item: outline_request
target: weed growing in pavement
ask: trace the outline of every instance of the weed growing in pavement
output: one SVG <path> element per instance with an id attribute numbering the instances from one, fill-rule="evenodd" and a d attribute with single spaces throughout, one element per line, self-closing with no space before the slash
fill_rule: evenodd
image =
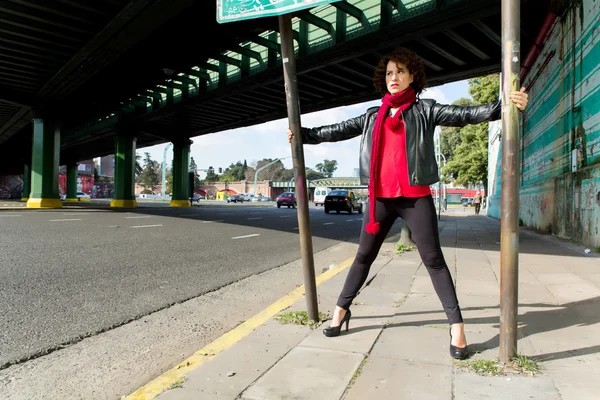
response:
<path id="1" fill-rule="evenodd" d="M 508 365 L 501 365 L 497 359 L 490 360 L 482 359 L 475 359 L 459 361 L 455 361 L 457 366 L 470 369 L 480 375 L 487 375 L 491 376 L 504 375 L 507 371 L 531 375 L 540 374 L 540 369 L 538 364 L 535 360 L 524 355 L 516 355 Z"/>
<path id="2" fill-rule="evenodd" d="M 353 376 L 346 389 L 347 392 L 353 386 L 357 379 L 361 376 L 363 368 L 366 364 L 369 357 L 365 357 L 355 372 Z"/>
<path id="3" fill-rule="evenodd" d="M 180 378 L 171 384 L 169 386 L 167 390 L 170 390 L 182 387 L 185 381 L 185 378 L 181 377 L 183 378 Z"/>
<path id="4" fill-rule="evenodd" d="M 596 252 L 600 253 L 600 245 L 596 247 Z"/>
<path id="5" fill-rule="evenodd" d="M 406 245 L 402 243 L 397 243 L 396 246 L 397 254 L 403 254 L 403 253 L 412 251 L 416 249 L 416 247 L 412 245 Z"/>
<path id="6" fill-rule="evenodd" d="M 534 375 L 540 373 L 539 365 L 536 360 L 524 355 L 518 355 L 512 359 L 512 364 L 513 368 L 519 370 L 523 373 L 528 373 Z"/>
<path id="7" fill-rule="evenodd" d="M 319 313 L 319 321 L 315 322 L 308 319 L 308 315 L 307 311 L 288 311 L 290 312 L 281 313 L 274 317 L 274 319 L 284 324 L 308 325 L 312 329 L 319 327 L 322 323 L 324 321 L 330 318 L 330 315 L 322 313 Z"/>

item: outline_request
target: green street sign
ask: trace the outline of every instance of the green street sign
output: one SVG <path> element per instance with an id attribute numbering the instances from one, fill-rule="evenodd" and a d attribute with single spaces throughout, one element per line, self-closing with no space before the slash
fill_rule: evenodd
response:
<path id="1" fill-rule="evenodd" d="M 282 15 L 304 9 L 335 2 L 341 0 L 217 0 L 217 23 L 223 23 L 272 16 Z"/>

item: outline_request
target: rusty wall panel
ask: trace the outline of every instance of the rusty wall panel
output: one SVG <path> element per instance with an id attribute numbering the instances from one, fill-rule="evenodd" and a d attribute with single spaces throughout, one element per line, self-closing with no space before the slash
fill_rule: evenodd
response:
<path id="1" fill-rule="evenodd" d="M 598 222 L 600 215 L 599 194 L 600 186 L 600 39 L 600 2 L 592 0 L 582 0 L 581 6 L 567 13 L 551 30 L 542 51 L 523 84 L 529 88 L 530 105 L 523 119 L 520 206 L 520 218 L 524 225 L 534 229 L 595 246 L 600 242 Z M 496 127 L 490 123 L 489 170 L 490 193 L 488 215 L 498 218 L 500 213 L 500 168 L 501 150 L 498 145 L 493 143 Z M 576 154 L 576 172 L 572 172 L 572 151 Z"/>

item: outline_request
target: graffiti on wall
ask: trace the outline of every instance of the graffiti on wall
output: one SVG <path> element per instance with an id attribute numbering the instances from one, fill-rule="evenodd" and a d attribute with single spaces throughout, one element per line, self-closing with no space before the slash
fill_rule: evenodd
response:
<path id="1" fill-rule="evenodd" d="M 0 199 L 22 199 L 23 183 L 23 174 L 19 175 L 12 175 L 0 176 Z"/>

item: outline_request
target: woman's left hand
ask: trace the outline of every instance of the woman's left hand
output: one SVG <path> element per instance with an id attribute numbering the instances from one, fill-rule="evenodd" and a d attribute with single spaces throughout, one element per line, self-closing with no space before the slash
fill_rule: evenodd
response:
<path id="1" fill-rule="evenodd" d="M 521 87 L 520 91 L 515 91 L 510 94 L 510 99 L 516 106 L 519 110 L 524 111 L 527 106 L 528 102 L 528 94 L 524 92 L 526 91 L 525 87 Z"/>

